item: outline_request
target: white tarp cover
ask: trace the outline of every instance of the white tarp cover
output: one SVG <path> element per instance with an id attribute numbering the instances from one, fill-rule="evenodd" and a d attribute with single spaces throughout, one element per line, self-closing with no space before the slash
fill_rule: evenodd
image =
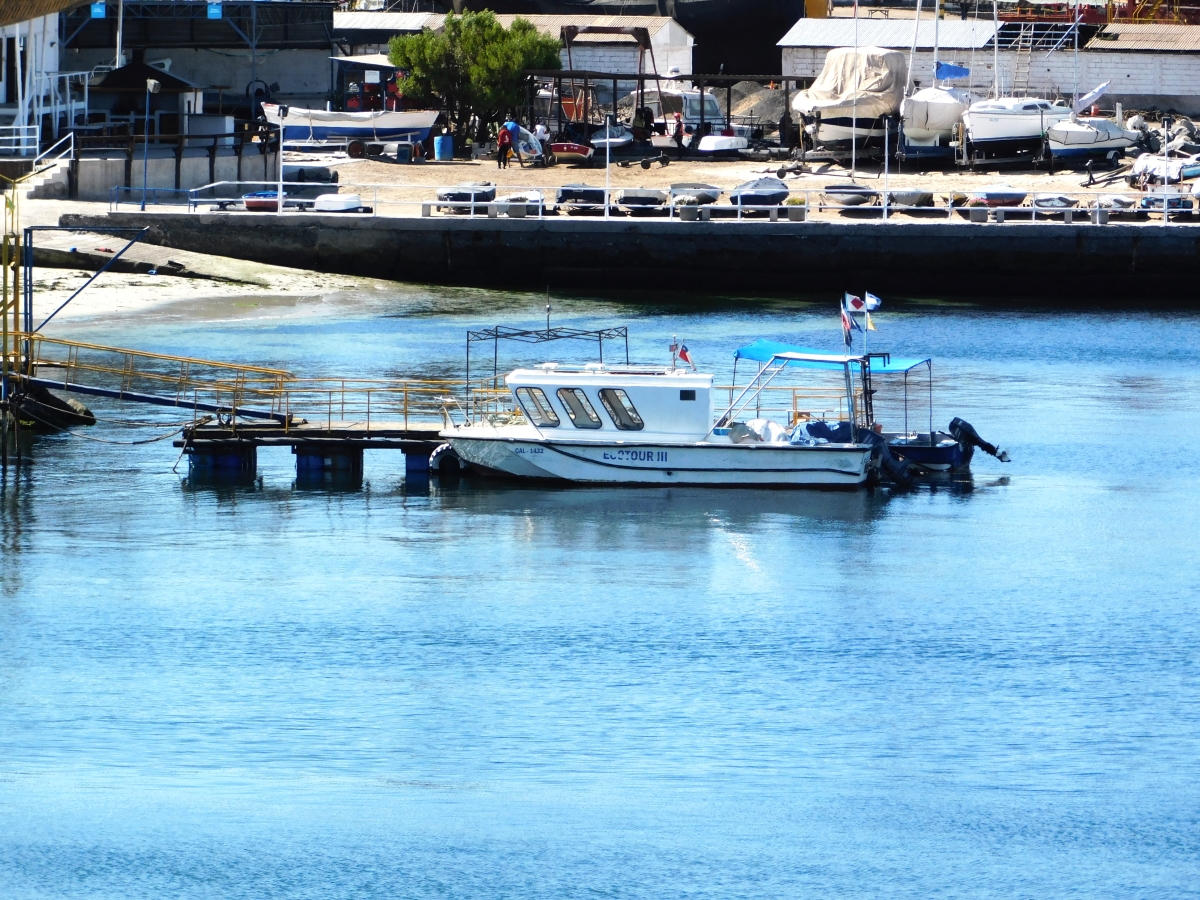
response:
<path id="1" fill-rule="evenodd" d="M 972 98 L 968 92 L 955 88 L 930 87 L 919 91 L 904 100 L 901 109 L 905 126 L 908 131 L 928 131 L 933 132 L 948 131 L 961 120 L 963 114 L 970 105 Z"/>
<path id="2" fill-rule="evenodd" d="M 1165 171 L 1170 181 L 1178 181 L 1182 178 L 1193 178 L 1200 167 L 1200 154 L 1188 157 L 1174 157 L 1166 159 L 1157 154 L 1144 153 L 1137 158 L 1131 170 L 1131 175 L 1135 178 L 1142 175 L 1147 175 L 1162 181 Z"/>
<path id="3" fill-rule="evenodd" d="M 901 52 L 877 47 L 833 48 L 827 54 L 822 72 L 810 88 L 797 94 L 793 104 L 795 110 L 805 115 L 812 115 L 818 111 L 855 105 L 857 118 L 875 118 L 897 112 L 903 98 L 907 74 L 906 56 Z"/>

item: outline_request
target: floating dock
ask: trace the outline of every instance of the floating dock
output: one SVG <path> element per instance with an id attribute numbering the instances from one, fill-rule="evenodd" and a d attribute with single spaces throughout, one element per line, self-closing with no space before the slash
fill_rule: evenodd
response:
<path id="1" fill-rule="evenodd" d="M 886 221 L 847 217 L 844 221 L 773 222 L 762 219 L 692 221 L 571 216 L 531 219 L 442 216 L 397 218 L 353 215 L 118 212 L 103 216 L 63 215 L 61 224 L 81 228 L 148 227 L 146 240 L 157 245 L 271 264 L 394 280 L 503 288 L 553 289 L 583 292 L 605 289 L 834 293 L 862 283 L 897 296 L 993 298 L 1097 303 L 1168 296 L 1200 266 L 1200 219 L 1181 214 L 1172 222 L 1088 224 L 1058 221 L 975 224 L 969 221 L 896 216 Z"/>

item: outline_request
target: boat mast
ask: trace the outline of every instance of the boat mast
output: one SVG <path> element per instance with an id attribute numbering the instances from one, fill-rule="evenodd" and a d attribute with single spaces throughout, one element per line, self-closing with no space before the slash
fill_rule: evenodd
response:
<path id="1" fill-rule="evenodd" d="M 850 177 L 854 179 L 856 172 L 856 135 L 855 131 L 857 120 L 857 95 L 859 84 L 859 55 L 858 48 L 859 44 L 858 25 L 858 0 L 854 0 L 853 14 L 854 18 L 854 64 L 855 76 L 854 93 L 852 99 L 852 114 L 850 126 L 850 134 L 852 161 Z"/>
<path id="2" fill-rule="evenodd" d="M 914 29 L 908 64 L 908 68 L 906 88 L 906 95 L 909 95 L 913 86 L 913 72 L 915 53 L 917 46 L 922 0 L 916 0 L 916 8 Z"/>
<path id="3" fill-rule="evenodd" d="M 937 72 L 939 57 L 939 35 L 940 13 L 940 4 L 939 0 L 935 0 L 935 19 L 934 36 L 933 59 L 933 86 L 937 87 Z"/>
<path id="4" fill-rule="evenodd" d="M 999 37 L 998 12 L 998 0 L 993 0 L 993 19 L 994 29 L 993 40 L 994 62 L 994 97 L 998 99 L 1000 97 L 999 84 L 999 57 L 998 53 Z"/>
<path id="5" fill-rule="evenodd" d="M 1078 84 L 1078 79 L 1079 25 L 1079 1 L 1075 0 L 1075 12 L 1073 24 L 1074 50 L 1074 82 L 1072 104 L 1073 111 L 1079 97 Z"/>

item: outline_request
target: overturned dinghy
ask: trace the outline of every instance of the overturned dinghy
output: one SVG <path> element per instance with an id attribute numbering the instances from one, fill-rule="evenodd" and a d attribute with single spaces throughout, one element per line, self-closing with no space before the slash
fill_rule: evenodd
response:
<path id="1" fill-rule="evenodd" d="M 934 206 L 934 196 L 932 192 L 919 189 L 902 189 L 889 192 L 887 196 L 889 205 L 904 207 L 927 208 Z"/>
<path id="2" fill-rule="evenodd" d="M 1063 210 L 1076 207 L 1079 202 L 1077 198 L 1073 198 L 1063 193 L 1049 192 L 1036 195 L 1031 204 L 1039 210 Z"/>
<path id="3" fill-rule="evenodd" d="M 633 209 L 648 209 L 662 206 L 666 201 L 667 193 L 661 190 L 647 189 L 624 189 L 619 192 L 616 198 L 618 205 Z"/>
<path id="4" fill-rule="evenodd" d="M 592 212 L 604 209 L 606 201 L 606 190 L 601 187 L 595 187 L 584 184 L 567 184 L 558 189 L 557 202 L 561 205 L 566 207 L 569 212 Z"/>
<path id="5" fill-rule="evenodd" d="M 449 207 L 454 211 L 469 211 L 469 206 L 460 206 L 460 204 L 484 204 L 492 202 L 496 196 L 496 184 L 488 182 L 478 182 L 459 185 L 438 190 L 436 196 L 439 203 L 455 205 Z"/>
<path id="6" fill-rule="evenodd" d="M 787 198 L 790 192 L 786 183 L 780 179 L 772 176 L 766 176 L 739 185 L 730 192 L 730 204 L 737 206 L 746 206 L 765 207 L 781 205 Z"/>
<path id="7" fill-rule="evenodd" d="M 498 213 L 512 217 L 530 216 L 535 217 L 545 209 L 544 195 L 540 191 L 533 190 L 501 196 L 496 201 Z"/>
<path id="8" fill-rule="evenodd" d="M 687 196 L 694 197 L 697 205 L 715 204 L 724 190 L 716 186 L 700 183 L 675 183 L 670 185 L 669 190 L 670 196 L 675 203 L 680 203 L 680 198 Z"/>
<path id="9" fill-rule="evenodd" d="M 828 185 L 823 191 L 826 202 L 841 206 L 855 206 L 874 203 L 878 200 L 880 193 L 874 189 L 855 184 Z"/>

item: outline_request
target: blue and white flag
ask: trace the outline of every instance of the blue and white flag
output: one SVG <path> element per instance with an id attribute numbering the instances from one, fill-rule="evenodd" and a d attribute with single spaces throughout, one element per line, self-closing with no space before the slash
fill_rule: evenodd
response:
<path id="1" fill-rule="evenodd" d="M 869 292 L 865 292 L 866 311 L 871 312 L 877 311 L 880 307 L 882 303 L 881 299 Z"/>
<path id="2" fill-rule="evenodd" d="M 965 78 L 970 76 L 970 69 L 942 62 L 938 62 L 935 71 L 935 80 L 949 80 Z"/>

